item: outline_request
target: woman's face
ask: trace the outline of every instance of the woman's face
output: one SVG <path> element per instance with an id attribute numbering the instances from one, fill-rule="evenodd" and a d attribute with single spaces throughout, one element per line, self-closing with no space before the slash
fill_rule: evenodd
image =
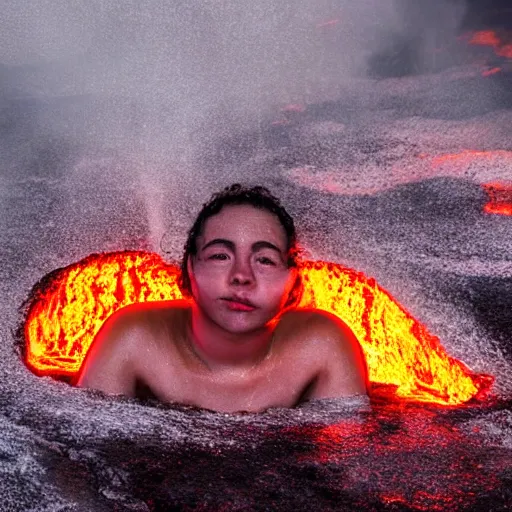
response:
<path id="1" fill-rule="evenodd" d="M 270 212 L 247 205 L 226 206 L 217 214 L 206 220 L 202 234 L 197 240 L 197 252 L 195 257 L 189 259 L 188 266 L 193 296 L 198 306 L 209 319 L 225 330 L 234 333 L 249 332 L 263 327 L 280 312 L 287 300 L 296 276 L 296 269 L 288 269 L 285 232 L 277 217 Z"/>

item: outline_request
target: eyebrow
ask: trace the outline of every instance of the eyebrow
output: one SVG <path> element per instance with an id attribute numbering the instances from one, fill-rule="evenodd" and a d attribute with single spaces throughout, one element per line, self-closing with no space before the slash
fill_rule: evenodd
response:
<path id="1" fill-rule="evenodd" d="M 212 240 L 206 244 L 202 247 L 201 252 L 205 250 L 209 247 L 215 245 L 222 245 L 226 247 L 233 252 L 235 252 L 235 243 L 229 240 L 217 238 Z M 275 245 L 267 241 L 258 241 L 253 243 L 251 247 L 252 252 L 256 252 L 261 249 L 266 248 L 273 250 L 277 252 L 281 255 L 282 251 Z"/>

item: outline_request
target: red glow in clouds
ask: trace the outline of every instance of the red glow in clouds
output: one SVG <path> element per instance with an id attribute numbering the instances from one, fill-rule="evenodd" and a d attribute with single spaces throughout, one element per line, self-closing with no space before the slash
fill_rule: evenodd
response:
<path id="1" fill-rule="evenodd" d="M 355 271 L 334 263 L 304 261 L 301 268 L 304 285 L 304 293 L 299 307 L 314 307 L 333 313 L 344 321 L 354 332 L 362 346 L 369 369 L 369 379 L 375 391 L 383 383 L 397 398 L 448 405 L 456 405 L 484 395 L 494 380 L 491 376 L 474 374 L 462 363 L 447 354 L 436 337 L 432 335 L 384 290 L 373 280 Z M 79 262 L 53 272 L 34 287 L 28 306 L 24 330 L 27 365 L 38 375 L 71 376 L 77 373 L 96 334 L 107 318 L 117 310 L 132 303 L 179 299 L 181 294 L 177 284 L 179 269 L 175 266 L 167 264 L 156 254 L 139 252 L 117 252 L 90 256 Z"/>
<path id="2" fill-rule="evenodd" d="M 512 44 L 505 44 L 495 32 L 490 30 L 484 31 L 478 31 L 472 34 L 468 44 L 484 46 L 489 46 L 493 48 L 496 55 L 501 57 L 508 58 L 512 58 Z"/>

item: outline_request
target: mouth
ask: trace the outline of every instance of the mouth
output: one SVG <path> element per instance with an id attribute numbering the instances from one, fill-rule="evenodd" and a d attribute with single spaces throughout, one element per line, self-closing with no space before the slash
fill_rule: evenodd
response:
<path id="1" fill-rule="evenodd" d="M 229 309 L 236 311 L 251 311 L 256 309 L 256 305 L 249 301 L 249 300 L 237 297 L 227 297 L 222 299 L 226 304 Z"/>

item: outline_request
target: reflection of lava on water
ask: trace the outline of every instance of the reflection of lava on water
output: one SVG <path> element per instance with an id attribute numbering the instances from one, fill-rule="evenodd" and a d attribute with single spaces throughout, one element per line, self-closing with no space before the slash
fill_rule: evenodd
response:
<path id="1" fill-rule="evenodd" d="M 469 510 L 480 510 L 481 496 L 500 488 L 502 483 L 497 475 L 481 463 L 487 456 L 476 440 L 460 429 L 458 425 L 441 421 L 434 410 L 425 406 L 417 407 L 413 405 L 404 410 L 393 406 L 377 407 L 366 421 L 347 419 L 338 423 L 311 430 L 310 435 L 314 441 L 314 450 L 302 456 L 301 460 L 303 464 L 316 462 L 326 466 L 340 464 L 356 466 L 363 456 L 368 461 L 357 475 L 357 480 L 366 483 L 368 491 L 375 501 L 389 506 L 391 510 Z M 503 456 L 497 452 L 496 462 L 498 466 L 507 466 Z M 446 450 L 455 447 L 472 446 L 466 454 L 459 450 Z M 436 478 L 433 472 L 434 467 L 438 474 L 453 475 L 449 478 Z M 393 469 L 390 478 L 385 476 L 392 464 Z M 349 481 L 343 484 L 348 492 L 351 485 Z M 348 471 L 348 477 L 356 478 Z M 367 504 L 363 509 L 370 509 Z M 420 487 L 418 481 L 424 482 Z"/>
<path id="2" fill-rule="evenodd" d="M 369 378 L 374 393 L 383 392 L 389 397 L 449 405 L 459 404 L 484 396 L 493 380 L 489 375 L 474 375 L 463 363 L 448 356 L 437 338 L 432 335 L 372 279 L 338 264 L 306 261 L 302 265 L 304 289 L 300 307 L 314 307 L 333 313 L 349 325 L 361 343 L 369 369 Z M 71 376 L 77 372 L 97 332 L 108 317 L 120 308 L 135 303 L 179 299 L 181 294 L 177 285 L 178 268 L 164 263 L 156 254 L 125 252 L 91 256 L 78 263 L 51 273 L 34 288 L 27 312 L 25 325 L 26 359 L 29 367 L 39 374 Z"/>

